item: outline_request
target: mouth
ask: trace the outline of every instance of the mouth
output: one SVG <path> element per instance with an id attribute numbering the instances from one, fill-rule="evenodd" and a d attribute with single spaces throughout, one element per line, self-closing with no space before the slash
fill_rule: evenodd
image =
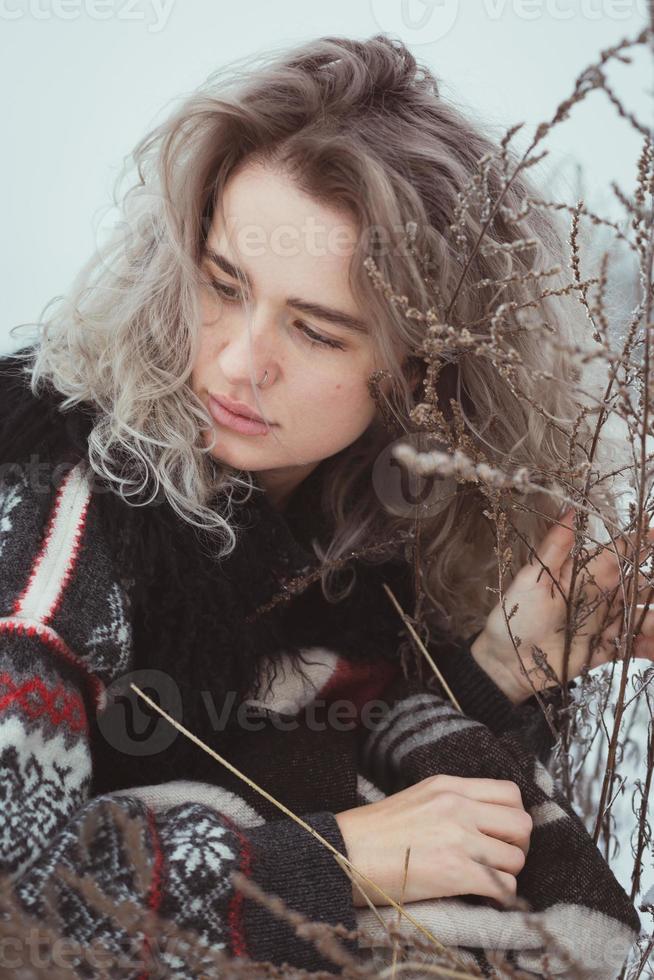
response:
<path id="1" fill-rule="evenodd" d="M 226 396 L 211 394 L 211 397 L 231 413 L 265 424 L 263 419 L 247 405 L 241 402 L 236 401 Z"/>
<path id="2" fill-rule="evenodd" d="M 268 424 L 262 421 L 259 417 L 251 418 L 233 411 L 224 403 L 211 394 L 209 400 L 209 410 L 214 419 L 221 425 L 245 435 L 262 435 L 267 434 L 274 423 Z"/>

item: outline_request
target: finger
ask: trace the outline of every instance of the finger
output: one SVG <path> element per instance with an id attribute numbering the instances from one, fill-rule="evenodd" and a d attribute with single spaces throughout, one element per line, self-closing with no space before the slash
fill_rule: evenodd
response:
<path id="1" fill-rule="evenodd" d="M 633 648 L 635 657 L 654 661 L 654 638 L 640 634 L 635 638 Z"/>
<path id="2" fill-rule="evenodd" d="M 515 875 L 519 873 L 524 866 L 526 855 L 520 847 L 481 833 L 468 833 L 464 838 L 463 846 L 471 859 L 490 867 Z"/>
<path id="3" fill-rule="evenodd" d="M 501 871 L 479 862 L 472 861 L 466 864 L 461 878 L 465 883 L 466 890 L 465 894 L 479 895 L 495 899 L 503 905 L 511 905 L 517 892 L 517 883 L 515 877 L 507 872 Z"/>
<path id="4" fill-rule="evenodd" d="M 654 637 L 639 634 L 634 638 L 632 650 L 632 656 L 637 659 L 646 659 L 654 662 Z M 624 657 L 624 651 L 612 644 L 607 644 L 595 652 L 590 663 L 591 668 L 604 664 L 615 659 L 622 660 Z"/>
<path id="5" fill-rule="evenodd" d="M 641 618 L 643 610 L 636 608 L 636 619 L 634 625 L 637 629 L 640 623 L 636 636 L 648 639 L 654 638 L 654 611 L 652 608 L 645 614 L 641 624 Z M 622 617 L 619 617 L 602 631 L 602 639 L 613 645 L 612 641 L 622 635 L 624 628 Z"/>
<path id="6" fill-rule="evenodd" d="M 625 590 L 619 581 L 612 586 L 604 589 L 603 605 L 609 604 L 605 621 L 607 626 L 614 626 L 617 632 L 620 628 L 620 621 L 623 615 L 626 597 L 626 604 L 630 606 L 632 585 L 630 580 L 625 583 Z M 647 574 L 641 572 L 638 577 L 637 600 L 637 616 L 642 615 L 646 603 L 654 609 L 654 580 Z"/>
<path id="7" fill-rule="evenodd" d="M 567 559 L 574 542 L 575 535 L 574 524 L 574 508 L 569 508 L 561 518 L 559 523 L 553 524 L 542 540 L 540 545 L 536 550 L 536 556 L 552 573 L 557 574 Z"/>
<path id="8" fill-rule="evenodd" d="M 585 567 L 585 574 L 592 576 L 597 587 L 603 590 L 615 587 L 620 580 L 621 559 L 626 555 L 632 558 L 634 564 L 641 568 L 651 555 L 654 542 L 654 528 L 649 530 L 641 544 L 640 556 L 635 554 L 636 540 L 636 534 L 622 535 L 613 542 L 608 543 Z"/>
<path id="9" fill-rule="evenodd" d="M 622 660 L 626 654 L 626 645 L 627 639 L 622 615 L 602 631 L 599 645 L 594 649 L 589 666 L 592 668 L 610 661 Z M 647 612 L 641 621 L 642 610 L 636 609 L 636 629 L 640 623 L 640 629 L 634 636 L 632 644 L 632 655 L 637 658 L 654 659 L 654 609 Z"/>
<path id="10" fill-rule="evenodd" d="M 612 566 L 608 563 L 602 566 L 592 580 L 587 578 L 587 573 L 584 569 L 584 593 L 591 598 L 598 598 L 602 595 L 601 604 L 609 603 L 608 619 L 612 621 L 621 616 L 625 605 L 630 606 L 633 587 L 633 574 L 628 569 L 621 578 L 620 567 L 616 560 Z M 654 608 L 654 580 L 650 574 L 640 571 L 637 580 L 637 605 L 643 608 L 647 603 Z"/>
<path id="11" fill-rule="evenodd" d="M 473 808 L 473 818 L 479 831 L 485 834 L 521 848 L 526 856 L 528 851 L 531 831 L 533 825 L 525 810 L 521 811 L 514 807 L 509 807 L 490 803 L 480 802 Z"/>
<path id="12" fill-rule="evenodd" d="M 521 793 L 517 784 L 509 780 L 480 777 L 476 778 L 453 776 L 446 774 L 442 774 L 432 783 L 431 788 L 441 792 L 452 792 L 472 800 L 509 807 L 515 809 L 523 810 Z"/>
<path id="13" fill-rule="evenodd" d="M 635 624 L 636 628 L 640 624 L 637 635 L 649 638 L 654 637 L 654 610 L 650 608 L 643 617 L 644 610 L 642 609 L 636 608 L 636 619 Z"/>

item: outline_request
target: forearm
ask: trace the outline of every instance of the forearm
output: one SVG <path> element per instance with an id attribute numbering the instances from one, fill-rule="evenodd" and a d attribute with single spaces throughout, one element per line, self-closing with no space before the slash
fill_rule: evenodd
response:
<path id="1" fill-rule="evenodd" d="M 69 939 L 70 964 L 79 969 L 94 941 L 102 938 L 104 966 L 117 964 L 122 954 L 123 976 L 131 979 L 142 975 L 140 931 L 145 931 L 157 965 L 173 977 L 195 976 L 195 957 L 206 957 L 206 965 L 219 970 L 221 957 L 241 957 L 311 970 L 331 969 L 334 962 L 263 905 L 239 892 L 230 876 L 236 870 L 266 893 L 279 896 L 289 908 L 314 921 L 355 928 L 350 882 L 327 849 L 303 828 L 286 819 L 249 828 L 239 827 L 224 814 L 198 802 L 182 804 L 155 814 L 137 796 L 106 794 L 88 801 L 49 842 L 24 873 L 13 881 L 13 893 L 29 929 L 38 923 Z M 342 853 L 345 846 L 332 812 L 315 812 L 302 818 Z M 83 894 L 60 892 L 56 886 L 62 870 L 82 879 L 88 876 L 93 883 Z M 118 909 L 123 903 L 130 908 L 132 931 L 126 914 L 111 916 L 97 899 L 96 887 Z M 192 943 L 187 952 L 169 932 L 170 922 Z M 341 940 L 349 954 L 356 953 L 356 942 Z M 148 923 L 147 914 L 154 912 L 158 918 Z M 47 899 L 54 886 L 54 900 Z"/>
<path id="2" fill-rule="evenodd" d="M 360 757 L 364 774 L 385 794 L 395 794 L 433 775 L 443 774 L 476 779 L 509 780 L 519 787 L 522 804 L 534 821 L 527 860 L 518 877 L 518 895 L 529 903 L 532 913 L 531 921 L 522 923 L 510 912 L 488 907 L 488 901 L 476 900 L 473 906 L 466 894 L 423 904 L 425 916 L 435 936 L 449 935 L 452 946 L 512 951 L 514 965 L 522 970 L 547 953 L 557 974 L 568 975 L 567 953 L 598 977 L 614 977 L 640 928 L 639 916 L 625 891 L 612 874 L 575 811 L 550 773 L 529 749 L 521 732 L 510 725 L 500 734 L 458 712 L 445 697 L 426 692 L 419 684 L 402 679 L 384 694 L 391 707 L 373 731 L 365 734 Z M 367 909 L 356 910 L 358 925 L 374 927 Z M 555 942 L 541 940 L 549 934 L 557 937 Z M 451 656 L 456 661 L 457 651 L 452 646 Z M 584 905 L 579 905 L 579 895 L 584 895 Z M 479 692 L 472 697 L 482 704 Z M 464 657 L 464 671 L 471 657 Z"/>
<path id="3" fill-rule="evenodd" d="M 556 721 L 554 731 L 546 712 L 551 704 L 556 712 L 564 696 L 561 687 L 551 688 L 536 695 L 519 695 L 511 679 L 504 675 L 505 668 L 494 660 L 491 650 L 486 650 L 485 643 L 479 635 L 466 641 L 458 638 L 446 641 L 435 638 L 430 644 L 430 651 L 437 666 L 464 715 L 485 725 L 497 736 L 510 730 L 520 735 L 528 748 L 545 763 L 556 740 Z M 446 689 L 431 676 L 423 689 L 433 691 L 448 699 Z M 568 691 L 576 686 L 575 680 L 568 682 Z"/>

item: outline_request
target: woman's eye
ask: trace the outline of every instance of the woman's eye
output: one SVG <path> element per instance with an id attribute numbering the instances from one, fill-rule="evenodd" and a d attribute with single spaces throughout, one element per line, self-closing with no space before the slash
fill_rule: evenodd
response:
<path id="1" fill-rule="evenodd" d="M 240 299 L 240 295 L 235 287 L 230 286 L 215 279 L 211 279 L 212 286 L 217 293 L 228 301 L 237 301 Z"/>
<path id="2" fill-rule="evenodd" d="M 343 344 L 317 333 L 306 324 L 301 321 L 296 321 L 295 324 L 305 337 L 311 346 L 342 350 L 345 349 Z M 217 293 L 228 302 L 236 302 L 240 301 L 241 297 L 239 292 L 236 288 L 212 278 L 211 280 L 212 286 Z"/>
<path id="3" fill-rule="evenodd" d="M 325 337 L 315 332 L 301 321 L 296 321 L 296 324 L 312 346 L 316 346 L 327 347 L 333 349 L 343 350 L 345 348 L 341 343 Z"/>

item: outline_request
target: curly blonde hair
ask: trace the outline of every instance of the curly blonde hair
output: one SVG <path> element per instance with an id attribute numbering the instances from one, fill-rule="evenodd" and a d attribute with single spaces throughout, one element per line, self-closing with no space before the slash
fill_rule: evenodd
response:
<path id="1" fill-rule="evenodd" d="M 379 361 L 395 380 L 386 415 L 396 421 L 398 434 L 418 431 L 415 412 L 426 375 L 424 355 L 429 321 L 409 315 L 411 310 L 435 309 L 460 329 L 482 322 L 500 279 L 516 362 L 512 376 L 473 348 L 441 351 L 437 375 L 429 376 L 443 419 L 464 426 L 467 447 L 476 447 L 487 462 L 505 468 L 524 466 L 531 472 L 552 473 L 569 463 L 570 441 L 587 446 L 591 433 L 572 384 L 569 356 L 510 313 L 511 304 L 527 307 L 565 344 L 582 343 L 588 319 L 576 299 L 556 289 L 565 283 L 564 273 L 548 276 L 549 297 L 541 298 L 536 280 L 522 275 L 530 269 L 546 270 L 565 259 L 564 236 L 553 215 L 523 205 L 535 191 L 522 172 L 505 188 L 502 169 L 512 152 L 440 95 L 437 80 L 400 41 L 381 34 L 364 41 L 331 37 L 235 62 L 213 75 L 136 145 L 118 183 L 134 168 L 138 176 L 120 201 L 123 218 L 108 242 L 84 265 L 55 314 L 40 324 L 40 341 L 28 368 L 34 393 L 46 380 L 65 396 L 61 409 L 91 401 L 99 410 L 88 443 L 90 464 L 129 502 L 147 487 L 163 495 L 181 518 L 216 534 L 220 555 L 230 554 L 236 543 L 229 507 L 236 491 L 252 489 L 251 475 L 217 463 L 199 435 L 214 424 L 188 384 L 198 351 L 200 266 L 208 230 L 228 178 L 247 160 L 281 166 L 302 190 L 321 202 L 348 210 L 362 230 L 351 264 L 350 286 L 374 327 L 372 341 Z M 464 635 L 480 628 L 494 599 L 486 586 L 497 584 L 497 561 L 484 495 L 472 485 L 461 483 L 421 520 L 419 561 L 434 614 L 453 632 Z M 321 491 L 322 505 L 333 529 L 327 546 L 312 544 L 326 566 L 380 539 L 399 540 L 414 519 L 387 511 L 371 479 L 373 463 L 390 442 L 388 428 L 376 420 L 357 441 L 326 461 Z M 504 198 L 486 232 L 486 242 L 500 247 L 477 249 L 467 264 L 465 280 L 460 282 L 465 248 L 477 239 L 485 220 L 484 201 L 461 212 L 462 194 L 480 177 L 482 161 L 486 201 Z M 551 496 L 527 493 L 515 518 L 526 540 L 536 542 L 559 507 Z M 372 255 L 377 271 L 407 303 L 393 303 L 375 284 L 364 261 Z M 515 377 L 542 410 L 516 393 Z M 512 558 L 522 564 L 528 551 L 518 542 Z M 524 249 L 501 248 L 520 239 L 529 240 Z M 223 494 L 228 509 L 215 507 L 217 493 Z M 419 371 L 419 384 L 409 382 L 409 368 Z M 408 227 L 413 228 L 412 248 L 406 248 Z"/>

